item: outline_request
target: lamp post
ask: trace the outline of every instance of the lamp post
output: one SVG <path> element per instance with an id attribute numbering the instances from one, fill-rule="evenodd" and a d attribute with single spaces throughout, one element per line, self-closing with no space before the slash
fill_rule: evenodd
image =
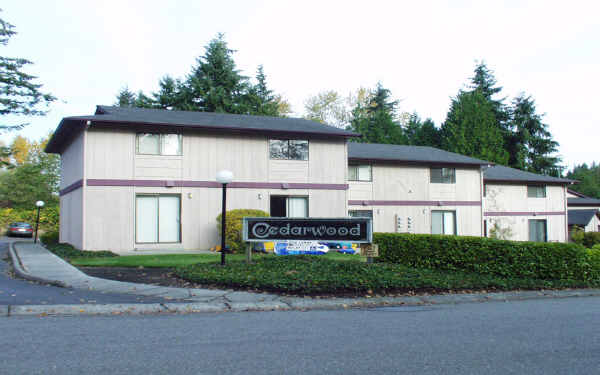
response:
<path id="1" fill-rule="evenodd" d="M 216 181 L 222 184 L 222 207 L 221 230 L 221 265 L 224 266 L 225 264 L 225 244 L 226 222 L 226 190 L 227 184 L 231 182 L 233 178 L 233 173 L 228 170 L 222 170 L 217 173 Z"/>
<path id="2" fill-rule="evenodd" d="M 37 243 L 38 232 L 40 213 L 40 209 L 44 206 L 44 202 L 42 201 L 38 201 L 36 202 L 37 210 L 37 216 L 36 221 L 35 234 L 34 243 Z"/>

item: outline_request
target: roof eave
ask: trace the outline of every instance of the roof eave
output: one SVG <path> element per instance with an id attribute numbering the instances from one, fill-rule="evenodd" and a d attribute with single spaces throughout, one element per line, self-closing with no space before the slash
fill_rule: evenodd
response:
<path id="1" fill-rule="evenodd" d="M 487 165 L 490 163 L 466 163 L 450 162 L 436 161 L 414 160 L 403 160 L 384 158 L 369 158 L 353 157 L 349 157 L 347 161 L 354 161 L 374 163 L 382 163 L 395 164 L 410 165 L 447 166 L 455 166 L 476 167 L 478 168 L 483 165 Z"/>
<path id="2" fill-rule="evenodd" d="M 518 184 L 529 183 L 533 184 L 556 185 L 569 185 L 574 182 L 570 180 L 560 181 L 556 181 L 534 180 L 528 180 L 506 179 L 500 179 L 488 178 L 484 176 L 483 180 L 486 182 L 504 183 L 509 184 Z"/>

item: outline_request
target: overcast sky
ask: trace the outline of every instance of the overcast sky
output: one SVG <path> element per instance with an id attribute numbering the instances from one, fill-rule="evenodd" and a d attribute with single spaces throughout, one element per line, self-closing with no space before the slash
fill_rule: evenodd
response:
<path id="1" fill-rule="evenodd" d="M 132 90 L 155 91 L 160 77 L 166 74 L 184 78 L 205 46 L 219 32 L 224 32 L 229 46 L 237 51 L 234 57 L 238 67 L 247 75 L 253 76 L 259 63 L 264 65 L 270 87 L 289 101 L 296 116 L 302 116 L 305 98 L 331 88 L 345 95 L 361 86 L 372 87 L 380 80 L 401 102 L 400 111 L 416 112 L 423 118 L 431 117 L 438 126 L 445 120 L 451 98 L 469 81 L 477 60 L 484 60 L 493 71 L 508 101 L 521 92 L 532 95 L 557 141 L 565 164 L 571 167 L 576 163 L 600 161 L 599 144 L 598 88 L 600 84 L 600 2 L 596 1 L 336 1 L 107 1 L 42 1 L 4 0 L 0 17 L 15 25 L 18 33 L 3 50 L 2 56 L 29 58 L 35 63 L 27 71 L 38 76 L 45 89 L 59 98 L 47 117 L 26 119 L 31 124 L 19 133 L 30 138 L 38 138 L 55 128 L 62 117 L 94 113 L 96 104 L 113 104 L 118 90 L 126 85 Z M 8 143 L 15 133 L 1 136 Z"/>

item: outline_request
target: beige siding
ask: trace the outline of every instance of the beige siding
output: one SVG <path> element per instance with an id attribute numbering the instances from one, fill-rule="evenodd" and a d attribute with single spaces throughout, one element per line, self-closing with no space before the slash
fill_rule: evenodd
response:
<path id="1" fill-rule="evenodd" d="M 349 200 L 368 201 L 426 201 L 431 203 L 424 205 L 414 206 L 401 203 L 397 205 L 386 205 L 382 206 L 372 205 L 349 206 L 348 210 L 373 210 L 374 230 L 380 232 L 392 232 L 431 233 L 431 210 L 456 211 L 457 231 L 458 235 L 467 235 L 478 236 L 482 235 L 481 224 L 481 209 L 480 205 L 472 206 L 444 206 L 432 205 L 437 201 L 480 201 L 480 187 L 481 177 L 479 169 L 456 169 L 456 184 L 444 184 L 430 183 L 430 167 L 421 166 L 380 165 L 374 164 L 372 168 L 372 182 L 354 181 L 349 181 Z M 397 228 L 397 218 L 401 219 L 402 226 Z M 409 218 L 411 222 L 410 230 L 408 226 Z"/>
<path id="2" fill-rule="evenodd" d="M 563 186 L 546 186 L 546 198 L 528 198 L 527 193 L 527 185 L 508 185 L 492 184 L 486 183 L 486 196 L 484 200 L 485 210 L 496 212 L 556 212 L 565 210 L 565 197 Z"/>
<path id="3" fill-rule="evenodd" d="M 553 242 L 567 242 L 566 231 L 566 216 L 549 216 L 537 215 L 535 216 L 490 216 L 486 217 L 488 230 L 488 235 L 497 222 L 499 228 L 504 229 L 509 229 L 505 238 L 504 239 L 519 241 L 529 241 L 529 220 L 547 220 L 547 233 L 548 241 Z"/>
<path id="4" fill-rule="evenodd" d="M 527 198 L 527 185 L 490 184 L 486 182 L 486 196 L 484 200 L 484 211 L 490 213 L 503 213 L 505 216 L 486 216 L 488 232 L 497 224 L 499 228 L 509 230 L 507 240 L 529 241 L 529 219 L 545 219 L 547 223 L 547 229 L 548 241 L 563 242 L 567 241 L 566 232 L 567 219 L 565 215 L 533 215 L 534 212 L 540 213 L 545 212 L 565 212 L 565 190 L 563 186 L 546 186 L 546 198 Z"/>
<path id="5" fill-rule="evenodd" d="M 83 220 L 83 189 L 80 188 L 60 197 L 59 240 L 62 243 L 68 243 L 79 249 L 83 248 L 83 230 L 82 226 Z"/>
<path id="6" fill-rule="evenodd" d="M 590 221 L 590 223 L 583 229 L 587 232 L 596 232 L 600 231 L 599 229 L 600 225 L 600 220 L 599 220 L 597 215 L 595 216 Z"/>
<path id="7" fill-rule="evenodd" d="M 457 235 L 468 236 L 481 236 L 481 212 L 479 206 L 362 206 L 349 206 L 348 210 L 372 210 L 374 231 L 379 232 L 431 234 L 431 212 L 440 210 L 445 211 L 454 211 L 456 216 L 456 225 Z M 399 218 L 400 226 L 397 225 L 398 221 Z M 411 224 L 409 228 L 409 220 Z"/>
<path id="8" fill-rule="evenodd" d="M 216 219 L 221 212 L 221 189 L 209 188 L 162 188 L 140 187 L 88 187 L 86 194 L 88 198 L 86 225 L 86 249 L 93 250 L 129 251 L 135 249 L 141 251 L 150 249 L 173 250 L 189 250 L 208 249 L 220 243 Z M 178 244 L 135 244 L 135 196 L 142 193 L 163 194 L 181 194 L 181 228 L 182 242 Z M 270 195 L 309 196 L 309 214 L 314 217 L 346 217 L 345 191 L 336 191 L 293 189 L 284 190 L 276 189 L 234 189 L 228 189 L 227 202 L 227 210 L 241 208 L 258 209 L 269 212 Z"/>
<path id="9" fill-rule="evenodd" d="M 91 127 L 87 132 L 86 159 L 86 178 L 91 179 L 130 179 L 134 177 L 135 134 L 134 132 L 119 130 L 103 130 Z"/>
<path id="10" fill-rule="evenodd" d="M 82 130 L 75 138 L 64 150 L 61 155 L 61 179 L 60 188 L 62 189 L 82 179 L 84 171 L 84 148 L 85 134 Z"/>

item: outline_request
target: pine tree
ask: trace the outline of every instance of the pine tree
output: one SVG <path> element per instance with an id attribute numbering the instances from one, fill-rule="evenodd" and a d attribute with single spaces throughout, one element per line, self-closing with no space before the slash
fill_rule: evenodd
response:
<path id="1" fill-rule="evenodd" d="M 585 163 L 575 166 L 572 171 L 567 172 L 567 178 L 579 181 L 579 183 L 573 185 L 569 188 L 587 196 L 600 199 L 600 164 L 593 162 L 590 167 Z"/>
<path id="2" fill-rule="evenodd" d="M 440 130 L 436 128 L 434 122 L 429 118 L 422 122 L 416 111 L 415 113 L 411 114 L 405 131 L 409 145 L 422 146 L 428 146 L 437 148 L 441 148 L 441 137 Z"/>
<path id="3" fill-rule="evenodd" d="M 399 102 L 391 99 L 391 92 L 378 83 L 370 98 L 366 106 L 359 102 L 352 112 L 352 119 L 350 122 L 349 130 L 362 134 L 362 138 L 357 138 L 356 142 L 373 143 L 400 144 L 407 144 L 407 139 L 401 127 L 396 120 L 396 108 Z"/>
<path id="4" fill-rule="evenodd" d="M 133 92 L 129 90 L 127 86 L 126 86 L 120 90 L 116 97 L 116 100 L 115 105 L 121 107 L 133 107 L 135 106 L 136 98 L 136 94 Z"/>
<path id="5" fill-rule="evenodd" d="M 249 85 L 248 90 L 245 94 L 245 106 L 248 114 L 254 115 L 275 116 L 280 116 L 279 109 L 279 104 L 276 97 L 273 93 L 273 91 L 268 88 L 266 76 L 262 65 L 258 66 L 256 77 L 257 84 L 253 85 Z"/>
<path id="6" fill-rule="evenodd" d="M 512 123 L 514 127 L 514 136 L 515 154 L 524 156 L 510 157 L 515 163 L 520 163 L 524 158 L 524 163 L 516 166 L 535 173 L 545 174 L 555 176 L 560 176 L 562 172 L 562 167 L 560 166 L 561 158 L 556 155 L 559 146 L 558 142 L 554 141 L 551 134 L 548 130 L 548 125 L 542 122 L 542 115 L 536 113 L 535 101 L 530 96 L 526 96 L 522 93 L 513 100 L 512 105 Z"/>
<path id="7" fill-rule="evenodd" d="M 441 130 L 443 139 L 442 146 L 445 150 L 462 154 L 505 165 L 508 161 L 508 154 L 504 148 L 503 132 L 497 127 L 497 120 L 493 105 L 480 90 L 470 91 L 471 92 L 460 91 L 457 97 L 453 99 L 450 110 Z"/>
<path id="8" fill-rule="evenodd" d="M 152 94 L 153 100 L 152 99 L 154 108 L 174 110 L 185 108 L 182 92 L 183 83 L 179 79 L 175 79 L 168 75 L 166 75 L 159 80 L 159 91 Z"/>
<path id="9" fill-rule="evenodd" d="M 23 58 L 16 58 L 0 56 L 0 115 L 10 115 L 41 116 L 46 114 L 47 110 L 39 107 L 43 105 L 47 106 L 57 98 L 50 94 L 40 92 L 42 85 L 34 82 L 37 77 L 28 74 L 22 71 L 24 66 L 32 64 L 32 62 Z M 0 45 L 7 45 L 10 38 L 17 33 L 13 30 L 15 26 L 0 18 Z M 23 123 L 15 125 L 9 125 L 2 123 L 0 126 L 0 133 L 21 128 L 27 124 Z"/>
<path id="10" fill-rule="evenodd" d="M 241 75 L 237 69 L 233 57 L 234 51 L 228 48 L 224 35 L 220 33 L 215 39 L 211 40 L 205 50 L 205 55 L 197 58 L 197 64 L 189 75 L 185 85 L 185 109 L 212 112 L 238 113 L 247 113 L 247 108 L 243 96 L 248 87 L 247 77 Z"/>

